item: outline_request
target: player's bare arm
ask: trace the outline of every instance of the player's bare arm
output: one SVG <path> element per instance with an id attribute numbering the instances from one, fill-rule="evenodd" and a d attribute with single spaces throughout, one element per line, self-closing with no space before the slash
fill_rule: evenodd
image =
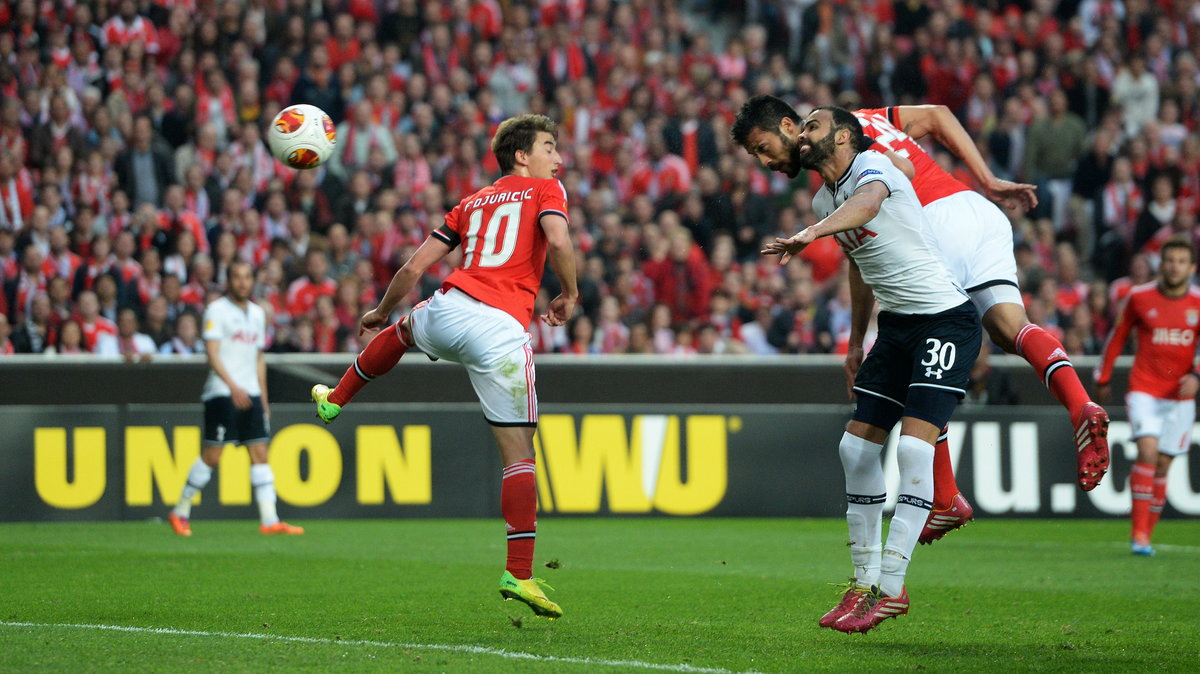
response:
<path id="1" fill-rule="evenodd" d="M 360 322 L 359 334 L 382 327 L 399 301 L 409 293 L 427 269 L 443 258 L 452 250 L 450 246 L 435 237 L 430 236 L 395 274 L 378 306 L 364 314 Z"/>
<path id="2" fill-rule="evenodd" d="M 853 229 L 869 222 L 876 217 L 883 202 L 890 194 L 889 189 L 880 181 L 876 180 L 861 186 L 840 206 L 826 218 L 788 238 L 778 238 L 759 253 L 763 255 L 780 255 L 780 264 L 787 264 L 794 256 L 818 238 Z"/>
<path id="3" fill-rule="evenodd" d="M 549 213 L 541 217 L 540 223 L 547 238 L 547 257 L 553 270 L 561 285 L 562 291 L 549 305 L 547 311 L 540 318 L 547 324 L 553 326 L 564 325 L 572 316 L 578 297 L 574 246 L 570 237 L 567 220 L 559 214 Z"/>
<path id="4" fill-rule="evenodd" d="M 257 359 L 257 375 L 259 383 L 260 393 L 260 399 L 264 416 L 269 418 L 270 414 L 267 384 L 267 370 L 264 353 L 260 350 Z"/>
<path id="5" fill-rule="evenodd" d="M 994 175 L 969 134 L 950 110 L 944 105 L 913 105 L 896 107 L 897 120 L 901 129 L 915 140 L 930 134 L 957 157 L 962 160 L 982 187 L 986 196 L 990 199 L 1010 207 L 1019 207 L 1028 210 L 1037 206 L 1036 186 L 1004 180 Z"/>
<path id="6" fill-rule="evenodd" d="M 220 340 L 211 339 L 205 341 L 207 359 L 210 367 L 230 389 L 232 402 L 237 409 L 248 409 L 252 406 L 249 396 L 245 390 L 238 386 L 225 367 L 220 355 Z"/>
<path id="7" fill-rule="evenodd" d="M 851 296 L 851 328 L 848 340 L 848 349 L 844 364 L 844 371 L 847 381 L 847 391 L 850 399 L 854 400 L 853 384 L 858 371 L 865 356 L 863 346 L 867 329 L 874 306 L 874 293 L 870 286 L 862 279 L 861 272 L 853 259 L 849 259 L 849 270 L 848 274 Z"/>

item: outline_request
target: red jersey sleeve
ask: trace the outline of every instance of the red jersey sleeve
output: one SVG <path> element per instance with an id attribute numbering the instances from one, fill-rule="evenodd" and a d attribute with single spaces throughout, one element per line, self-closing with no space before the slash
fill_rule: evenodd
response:
<path id="1" fill-rule="evenodd" d="M 1098 365 L 1094 374 L 1095 382 L 1099 385 L 1104 385 L 1110 382 L 1115 361 L 1122 351 L 1137 317 L 1136 312 L 1133 307 L 1135 297 L 1131 294 L 1124 302 L 1118 316 L 1112 332 L 1106 343 L 1101 361 Z"/>
<path id="2" fill-rule="evenodd" d="M 537 220 L 540 224 L 541 217 L 547 214 L 555 214 L 560 215 L 569 222 L 567 196 L 565 189 L 560 180 L 547 181 L 539 195 Z"/>
<path id="3" fill-rule="evenodd" d="M 461 210 L 461 204 L 452 209 L 446 216 L 442 226 L 432 231 L 430 235 L 446 244 L 452 249 L 457 248 L 461 243 L 464 234 L 459 229 L 461 220 L 460 216 Z"/>

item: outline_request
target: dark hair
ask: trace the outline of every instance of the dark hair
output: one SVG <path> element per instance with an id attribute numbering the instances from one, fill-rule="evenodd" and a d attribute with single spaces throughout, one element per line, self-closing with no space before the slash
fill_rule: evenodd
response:
<path id="1" fill-rule="evenodd" d="M 1194 262 L 1196 258 L 1195 251 L 1191 243 L 1184 236 L 1172 236 L 1163 243 L 1159 254 L 1164 257 L 1169 249 L 1182 249 L 1188 252 L 1190 260 Z"/>
<path id="2" fill-rule="evenodd" d="M 545 115 L 526 114 L 507 119 L 500 124 L 492 140 L 491 147 L 502 172 L 507 174 L 515 168 L 515 155 L 517 151 L 531 152 L 538 132 L 548 133 L 557 140 L 557 124 Z"/>
<path id="3" fill-rule="evenodd" d="M 831 131 L 832 135 L 844 129 L 849 131 L 852 136 L 853 147 L 856 152 L 863 152 L 870 148 L 875 140 L 863 133 L 861 124 L 857 117 L 850 111 L 844 108 L 836 106 L 823 106 L 814 109 L 814 111 L 827 110 L 831 112 L 833 122 Z"/>
<path id="4" fill-rule="evenodd" d="M 745 148 L 750 132 L 756 129 L 778 134 L 781 121 L 786 118 L 798 123 L 800 119 L 799 115 L 793 107 L 781 99 L 771 95 L 758 95 L 745 102 L 739 112 L 731 129 L 732 140 Z"/>

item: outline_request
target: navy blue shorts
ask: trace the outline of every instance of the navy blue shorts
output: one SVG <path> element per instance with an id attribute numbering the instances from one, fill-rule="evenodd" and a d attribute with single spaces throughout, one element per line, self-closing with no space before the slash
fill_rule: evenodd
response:
<path id="1" fill-rule="evenodd" d="M 977 311 L 969 300 L 956 307 L 936 314 L 907 315 L 883 311 L 878 315 L 878 338 L 856 376 L 854 387 L 858 399 L 854 419 L 889 430 L 902 416 L 912 416 L 942 427 L 948 422 L 955 406 L 964 395 L 971 370 L 978 356 L 982 339 L 982 331 Z"/>
<path id="2" fill-rule="evenodd" d="M 204 402 L 204 430 L 202 446 L 207 447 L 229 444 L 244 445 L 267 442 L 269 438 L 269 424 L 264 413 L 261 397 L 251 396 L 251 408 L 239 411 L 233 404 L 231 396 L 210 398 Z"/>

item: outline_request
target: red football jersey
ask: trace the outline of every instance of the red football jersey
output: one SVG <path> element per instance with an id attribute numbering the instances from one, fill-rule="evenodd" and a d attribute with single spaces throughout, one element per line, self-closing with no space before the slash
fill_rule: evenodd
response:
<path id="1" fill-rule="evenodd" d="M 1106 383 L 1111 379 L 1113 363 L 1121 351 L 1131 330 L 1137 328 L 1137 345 L 1129 382 L 1129 390 L 1143 392 L 1158 398 L 1181 399 L 1178 392 L 1180 378 L 1194 369 L 1197 333 L 1200 328 L 1200 289 L 1192 287 L 1182 297 L 1170 298 L 1163 294 L 1156 282 L 1133 287 L 1121 311 L 1107 344 L 1096 377 L 1098 383 Z"/>
<path id="2" fill-rule="evenodd" d="M 540 224 L 541 215 L 554 214 L 567 218 L 567 195 L 559 180 L 508 175 L 466 198 L 447 214 L 444 224 L 431 234 L 452 247 L 463 246 L 462 264 L 443 281 L 443 289 L 457 288 L 480 301 L 509 313 L 526 327 L 532 318 L 534 301 L 540 285 L 546 261 L 547 240 Z"/>
<path id="3" fill-rule="evenodd" d="M 968 186 L 953 177 L 939 166 L 910 136 L 903 132 L 898 110 L 894 107 L 874 109 L 861 109 L 853 112 L 862 125 L 864 134 L 874 139 L 876 146 L 892 151 L 912 161 L 916 175 L 912 181 L 916 195 L 923 206 L 949 195 L 969 190 Z"/>

